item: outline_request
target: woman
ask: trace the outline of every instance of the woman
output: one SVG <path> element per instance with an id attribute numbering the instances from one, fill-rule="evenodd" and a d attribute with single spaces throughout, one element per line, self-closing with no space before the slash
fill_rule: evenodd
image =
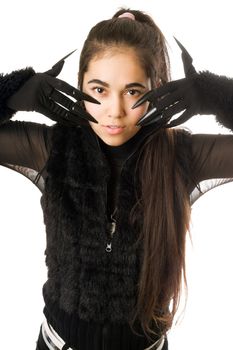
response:
<path id="1" fill-rule="evenodd" d="M 65 60 L 59 61 L 49 72 L 38 74 L 29 69 L 0 77 L 0 115 L 4 123 L 0 129 L 0 162 L 28 175 L 42 191 L 42 205 L 47 235 L 46 262 L 48 269 L 48 279 L 43 288 L 45 321 L 42 325 L 36 350 L 53 349 L 168 349 L 166 334 L 171 327 L 179 302 L 181 282 L 185 277 L 185 240 L 190 218 L 190 196 L 201 181 L 210 178 L 228 178 L 233 176 L 233 135 L 191 135 L 181 129 L 172 129 L 179 121 L 168 122 L 174 114 L 185 109 L 184 119 L 198 113 L 214 113 L 221 124 L 233 128 L 231 100 L 224 97 L 216 98 L 218 84 L 224 86 L 224 96 L 230 96 L 232 83 L 214 75 L 195 72 L 189 55 L 184 51 L 186 79 L 169 83 L 169 63 L 164 36 L 149 16 L 139 11 L 121 9 L 111 19 L 98 23 L 90 32 L 84 44 L 80 59 L 79 76 L 79 91 L 56 78 Z M 53 126 L 7 121 L 15 110 L 36 110 L 58 122 Z M 80 103 L 75 103 L 60 92 L 75 96 Z M 15 147 L 22 150 L 19 161 Z"/>

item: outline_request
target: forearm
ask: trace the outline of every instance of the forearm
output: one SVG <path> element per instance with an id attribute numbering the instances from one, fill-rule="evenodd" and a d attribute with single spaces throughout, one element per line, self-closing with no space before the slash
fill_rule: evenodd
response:
<path id="1" fill-rule="evenodd" d="M 205 72 L 201 72 L 198 76 L 195 83 L 197 84 L 197 90 L 200 94 L 200 102 L 203 100 L 203 105 L 201 106 L 201 110 L 203 114 L 214 114 L 218 123 L 223 126 L 232 130 L 233 130 L 233 80 L 225 76 L 219 76 L 207 71 Z M 201 98 L 201 96 L 205 96 L 205 99 Z"/>
<path id="2" fill-rule="evenodd" d="M 27 80 L 35 74 L 34 70 L 31 67 L 19 70 L 18 70 L 6 75 L 0 74 L 0 124 L 1 124 L 8 120 L 13 116 L 16 111 L 12 109 L 7 106 L 7 102 L 8 98 L 12 96 Z"/>

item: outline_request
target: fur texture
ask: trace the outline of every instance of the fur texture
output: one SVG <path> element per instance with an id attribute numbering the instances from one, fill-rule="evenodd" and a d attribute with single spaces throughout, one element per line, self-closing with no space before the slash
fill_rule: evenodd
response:
<path id="1" fill-rule="evenodd" d="M 112 242 L 112 252 L 108 254 L 105 250 L 109 238 L 107 213 L 107 185 L 110 175 L 109 165 L 98 144 L 97 136 L 85 129 L 55 125 L 53 135 L 53 146 L 47 166 L 48 176 L 46 180 L 44 193 L 41 199 L 47 235 L 46 262 L 48 267 L 48 280 L 45 284 L 43 290 L 45 305 L 44 313 L 48 321 L 63 339 L 74 347 L 82 349 L 89 349 L 88 345 L 93 338 L 92 349 L 99 349 L 97 339 L 101 339 L 108 326 L 108 349 L 127 349 L 141 350 L 152 344 L 145 338 L 132 333 L 128 323 L 135 305 L 137 296 L 137 288 L 142 256 L 142 244 L 138 239 L 142 221 L 141 215 L 137 218 L 137 222 L 132 226 L 129 221 L 129 212 L 135 202 L 136 193 L 140 191 L 135 170 L 137 151 L 126 161 L 121 174 L 118 202 L 117 227 Z M 189 143 L 190 137 L 185 133 L 179 133 L 177 156 L 182 165 L 185 176 L 183 180 L 189 182 Z M 134 328 L 142 335 L 142 330 L 139 325 L 135 324 Z"/>
<path id="2" fill-rule="evenodd" d="M 98 146 L 94 147 L 88 143 L 81 130 L 77 128 L 62 128 L 56 127 L 55 135 L 59 140 L 56 144 L 56 149 L 51 156 L 48 168 L 49 175 L 42 200 L 47 230 L 47 240 L 46 259 L 49 270 L 48 280 L 46 289 L 53 301 L 59 301 L 60 307 L 69 314 L 77 312 L 82 319 L 102 322 L 108 320 L 120 322 L 126 321 L 135 303 L 136 291 L 136 283 L 138 279 L 138 263 L 136 241 L 139 233 L 129 224 L 128 214 L 135 201 L 134 190 L 132 186 L 134 170 L 132 164 L 123 170 L 120 188 L 119 200 L 121 204 L 118 211 L 117 228 L 112 241 L 112 252 L 108 254 L 105 250 L 109 237 L 106 205 L 107 185 L 110 174 L 107 163 Z"/>
<path id="3" fill-rule="evenodd" d="M 8 120 L 13 116 L 16 111 L 13 110 L 8 107 L 7 106 L 7 99 L 13 95 L 27 80 L 35 74 L 34 70 L 30 67 L 29 68 L 18 70 L 6 75 L 0 74 L 0 123 L 3 123 Z"/>
<path id="4" fill-rule="evenodd" d="M 48 280 L 44 287 L 47 302 L 56 304 L 69 315 L 78 314 L 81 319 L 87 321 L 103 322 L 107 320 L 111 322 L 121 323 L 128 322 L 136 302 L 137 288 L 140 266 L 141 242 L 137 242 L 141 226 L 141 218 L 132 226 L 129 221 L 129 213 L 135 202 L 136 194 L 139 190 L 137 183 L 137 174 L 135 174 L 135 157 L 137 152 L 126 162 L 121 174 L 118 202 L 117 227 L 112 242 L 112 252 L 108 254 L 105 250 L 109 238 L 106 202 L 107 196 L 107 184 L 111 173 L 106 159 L 98 146 L 97 137 L 93 135 L 93 140 L 87 137 L 81 128 L 72 128 L 55 125 L 54 129 L 53 148 L 47 167 L 48 175 L 42 200 L 47 236 L 46 260 L 48 268 Z M 180 152 L 180 161 L 183 162 L 186 152 Z M 179 147 L 184 147 L 183 140 Z M 183 167 L 187 169 L 184 161 Z"/>
<path id="5" fill-rule="evenodd" d="M 212 73 L 208 71 L 203 71 L 205 72 L 200 72 L 194 82 L 196 86 L 196 90 L 199 94 L 199 100 L 201 104 L 201 114 L 212 114 L 216 115 L 216 120 L 220 125 L 233 130 L 233 80 L 228 78 L 225 76 L 219 76 Z"/>

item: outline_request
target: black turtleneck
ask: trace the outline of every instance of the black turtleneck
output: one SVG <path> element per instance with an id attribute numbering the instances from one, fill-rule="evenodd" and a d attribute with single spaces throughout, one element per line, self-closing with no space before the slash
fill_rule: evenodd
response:
<path id="1" fill-rule="evenodd" d="M 146 136 L 151 133 L 151 128 L 147 128 L 143 127 L 133 137 L 123 144 L 119 146 L 110 146 L 103 142 L 101 139 L 99 140 L 101 148 L 107 159 L 110 165 L 111 173 L 110 179 L 108 185 L 108 211 L 109 219 L 111 219 L 111 215 L 113 217 L 116 211 L 116 206 L 118 191 L 120 174 L 124 163 L 134 152 L 140 145 L 143 141 Z"/>

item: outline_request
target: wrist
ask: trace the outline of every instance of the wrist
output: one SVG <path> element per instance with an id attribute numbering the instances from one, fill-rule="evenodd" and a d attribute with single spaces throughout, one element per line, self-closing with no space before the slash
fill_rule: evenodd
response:
<path id="1" fill-rule="evenodd" d="M 225 76 L 221 75 L 217 75 L 208 71 L 204 71 L 199 73 L 196 79 L 195 83 L 200 94 L 201 108 L 201 114 L 212 114 L 216 116 L 216 119 L 219 124 L 232 130 L 233 130 L 233 80 Z"/>
<path id="2" fill-rule="evenodd" d="M 13 116 L 16 111 L 13 110 L 7 106 L 7 100 L 30 78 L 35 74 L 35 71 L 30 67 L 27 68 L 15 71 L 11 73 L 3 75 L 4 74 L 0 74 L 0 123 L 2 123 L 8 120 Z"/>

